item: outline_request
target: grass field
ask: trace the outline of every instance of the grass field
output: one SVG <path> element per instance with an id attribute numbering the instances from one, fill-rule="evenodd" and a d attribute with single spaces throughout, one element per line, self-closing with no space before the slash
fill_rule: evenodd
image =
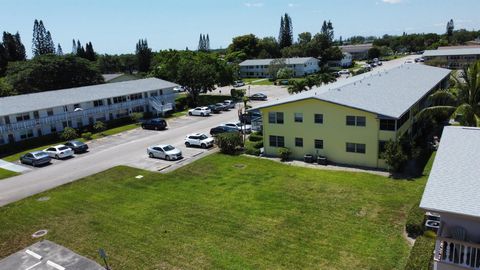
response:
<path id="1" fill-rule="evenodd" d="M 241 79 L 246 83 L 244 84 L 251 85 L 273 85 L 273 82 L 265 78 L 243 78 L 245 79 Z"/>
<path id="2" fill-rule="evenodd" d="M 20 249 L 36 241 L 29 235 L 40 229 L 49 229 L 46 238 L 63 245 L 81 254 L 98 261 L 97 251 L 99 247 L 106 248 L 113 269 L 403 269 L 410 250 L 402 235 L 406 212 L 421 195 L 425 182 L 425 177 L 413 181 L 391 179 L 369 174 L 306 169 L 255 158 L 214 154 L 169 174 L 161 174 L 125 167 L 117 167 L 4 207 L 0 208 L 0 258 Z M 36 201 L 41 196 L 51 197 L 49 201 Z M 144 175 L 141 180 L 134 177 L 139 174 Z"/>
<path id="3" fill-rule="evenodd" d="M 0 168 L 0 180 L 11 177 L 17 175 L 18 175 L 18 173 L 7 170 Z"/>

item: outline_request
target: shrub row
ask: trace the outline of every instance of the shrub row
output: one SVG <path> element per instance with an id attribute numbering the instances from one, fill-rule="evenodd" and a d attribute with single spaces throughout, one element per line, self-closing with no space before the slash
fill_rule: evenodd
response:
<path id="1" fill-rule="evenodd" d="M 406 223 L 406 230 L 409 235 L 409 236 L 414 237 L 421 235 L 424 233 L 424 218 L 425 212 L 421 209 L 418 207 L 419 203 L 415 203 L 411 209 L 409 210 Z"/>
<path id="2" fill-rule="evenodd" d="M 404 270 L 428 270 L 432 269 L 432 261 L 433 257 L 432 254 L 435 247 L 435 240 L 426 236 L 421 236 L 417 238 L 413 247 L 411 250 L 407 263 Z"/>

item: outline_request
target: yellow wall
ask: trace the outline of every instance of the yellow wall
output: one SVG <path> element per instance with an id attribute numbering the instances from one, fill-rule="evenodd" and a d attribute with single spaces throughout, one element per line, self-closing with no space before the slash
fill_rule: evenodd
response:
<path id="1" fill-rule="evenodd" d="M 292 157 L 296 159 L 303 159 L 304 154 L 321 155 L 326 156 L 328 160 L 337 163 L 378 168 L 386 168 L 385 162 L 378 159 L 378 144 L 379 140 L 396 140 L 396 132 L 392 131 L 379 131 L 379 120 L 375 114 L 339 105 L 311 98 L 304 100 L 279 105 L 261 109 L 263 121 L 264 143 L 265 155 L 278 156 L 278 148 L 269 146 L 269 135 L 284 136 L 285 140 L 285 147 L 289 148 L 292 152 Z M 346 126 L 346 115 L 366 117 L 366 127 Z M 346 152 L 346 142 L 357 143 L 361 143 L 366 145 L 366 154 Z M 268 112 L 284 112 L 284 124 L 272 124 L 268 123 Z M 314 113 L 319 113 L 323 114 L 324 124 L 314 124 Z M 324 149 L 318 150 L 314 148 L 314 139 L 323 139 L 324 143 Z M 303 113 L 303 123 L 294 122 L 294 112 Z M 295 147 L 295 137 L 299 137 L 303 138 L 303 147 Z"/>

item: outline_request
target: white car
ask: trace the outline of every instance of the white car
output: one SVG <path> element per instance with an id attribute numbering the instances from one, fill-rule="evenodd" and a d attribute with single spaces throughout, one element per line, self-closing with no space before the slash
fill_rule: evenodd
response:
<path id="1" fill-rule="evenodd" d="M 410 59 L 407 59 L 405 62 L 405 64 L 410 64 L 415 63 L 414 60 Z"/>
<path id="2" fill-rule="evenodd" d="M 210 115 L 211 111 L 208 107 L 197 107 L 193 109 L 190 109 L 188 112 L 189 115 L 206 116 Z"/>
<path id="3" fill-rule="evenodd" d="M 178 149 L 174 147 L 171 145 L 154 145 L 156 146 L 151 146 L 147 148 L 147 153 L 150 158 L 159 158 L 164 159 L 169 161 L 172 160 L 177 160 L 182 158 L 182 152 Z"/>
<path id="4" fill-rule="evenodd" d="M 347 69 L 342 70 L 338 71 L 338 74 L 341 75 L 350 75 L 350 71 Z"/>
<path id="5" fill-rule="evenodd" d="M 185 92 L 185 88 L 182 86 L 177 86 L 172 89 L 176 92 Z"/>
<path id="6" fill-rule="evenodd" d="M 236 108 L 235 107 L 235 102 L 231 100 L 224 100 L 223 105 L 230 109 Z"/>
<path id="7" fill-rule="evenodd" d="M 245 124 L 245 125 L 240 122 L 228 122 L 230 123 L 226 123 L 222 124 L 222 126 L 226 126 L 236 128 L 241 132 L 246 133 L 251 133 L 252 129 L 251 125 L 249 125 Z"/>
<path id="8" fill-rule="evenodd" d="M 213 146 L 214 142 L 214 139 L 202 133 L 196 133 L 194 134 L 186 135 L 185 142 L 186 147 L 194 146 L 198 146 L 204 148 L 210 147 Z"/>
<path id="9" fill-rule="evenodd" d="M 235 81 L 233 85 L 234 87 L 238 87 L 245 86 L 245 83 L 241 80 L 237 80 L 239 81 Z"/>
<path id="10" fill-rule="evenodd" d="M 64 145 L 56 145 L 43 150 L 45 152 L 52 158 L 60 159 L 70 157 L 74 155 L 74 153 L 72 149 Z"/>

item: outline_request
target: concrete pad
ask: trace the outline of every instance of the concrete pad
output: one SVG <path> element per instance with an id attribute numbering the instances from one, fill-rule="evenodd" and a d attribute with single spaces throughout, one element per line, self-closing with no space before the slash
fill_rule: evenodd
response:
<path id="1" fill-rule="evenodd" d="M 0 168 L 2 168 L 11 171 L 19 173 L 22 173 L 30 170 L 29 168 L 13 163 L 5 161 L 1 159 L 0 160 Z"/>
<path id="2" fill-rule="evenodd" d="M 105 268 L 93 261 L 77 254 L 70 250 L 64 247 L 47 240 L 42 240 L 1 260 L 0 261 L 0 270 L 11 270 L 15 269 L 24 270 L 61 270 L 65 269 L 74 270 L 104 270 Z"/>

